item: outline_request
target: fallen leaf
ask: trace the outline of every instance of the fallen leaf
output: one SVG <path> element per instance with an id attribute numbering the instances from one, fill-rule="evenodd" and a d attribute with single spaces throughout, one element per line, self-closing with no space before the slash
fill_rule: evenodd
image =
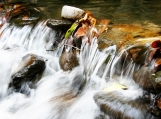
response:
<path id="1" fill-rule="evenodd" d="M 154 48 L 160 48 L 161 46 L 161 41 L 159 40 L 155 40 L 157 41 L 152 42 L 151 47 Z"/>

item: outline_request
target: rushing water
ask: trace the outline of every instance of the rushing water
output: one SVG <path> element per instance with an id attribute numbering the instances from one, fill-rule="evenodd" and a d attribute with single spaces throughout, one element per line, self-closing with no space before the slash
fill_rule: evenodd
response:
<path id="1" fill-rule="evenodd" d="M 97 92 L 102 90 L 106 83 L 105 79 L 97 76 L 98 70 L 104 61 L 111 52 L 116 49 L 113 47 L 107 49 L 107 51 L 102 52 L 102 53 L 98 51 L 96 41 L 91 45 L 87 44 L 83 47 L 80 56 L 80 66 L 77 67 L 70 72 L 64 72 L 59 68 L 59 64 L 58 62 L 61 50 L 52 52 L 45 51 L 51 48 L 52 44 L 55 40 L 56 32 L 47 27 L 42 25 L 40 22 L 33 30 L 28 26 L 24 26 L 23 28 L 19 28 L 12 26 L 9 27 L 8 24 L 5 24 L 0 31 L 4 33 L 1 37 L 1 55 L 3 56 L 1 59 L 1 74 L 0 72 L 1 77 L 0 84 L 1 84 L 0 93 L 1 98 L 0 105 L 0 117 L 8 119 L 26 119 L 30 118 L 35 119 L 52 119 L 50 118 L 59 119 L 63 119 L 65 118 L 70 119 L 74 119 L 76 118 L 81 119 L 85 118 L 92 119 L 99 115 L 99 109 L 95 103 L 93 99 L 93 95 Z M 12 70 L 14 70 L 14 65 L 18 64 L 23 56 L 28 53 L 33 53 L 41 56 L 47 59 L 46 64 L 46 68 L 42 78 L 37 84 L 37 89 L 27 89 L 30 94 L 29 96 L 19 93 L 14 92 L 8 95 L 8 85 L 11 79 Z M 73 85 L 74 80 L 78 81 L 78 86 L 82 81 L 83 76 L 88 83 L 87 89 L 78 95 L 78 91 L 77 86 Z M 96 38 L 92 40 L 97 40 Z M 3 50 L 7 48 L 8 50 Z"/>
<path id="2" fill-rule="evenodd" d="M 32 27 L 27 25 L 23 27 L 17 27 L 6 23 L 0 30 L 0 73 L 0 118 L 5 119 L 79 119 L 111 119 L 106 115 L 104 115 L 95 101 L 98 99 L 96 95 L 102 93 L 103 89 L 115 83 L 119 83 L 126 86 L 128 90 L 119 90 L 113 94 L 114 97 L 107 93 L 108 100 L 104 100 L 111 108 L 111 113 L 118 111 L 115 116 L 119 115 L 119 111 L 128 116 L 137 119 L 151 118 L 152 117 L 146 115 L 145 109 L 144 105 L 137 108 L 137 101 L 132 102 L 132 104 L 128 105 L 131 101 L 143 96 L 144 91 L 133 80 L 133 73 L 140 67 L 132 61 L 121 63 L 120 58 L 126 49 L 121 52 L 117 53 L 117 49 L 115 45 L 109 47 L 100 52 L 97 48 L 98 46 L 96 37 L 92 38 L 92 43 L 83 43 L 81 47 L 81 51 L 78 56 L 79 60 L 79 65 L 70 71 L 63 71 L 59 65 L 59 58 L 63 49 L 61 42 L 56 50 L 53 44 L 58 36 L 58 32 L 46 26 L 43 22 L 39 22 L 36 26 Z M 160 24 L 159 16 L 160 14 L 151 14 L 155 11 L 152 6 L 155 2 L 147 1 L 136 1 L 128 2 L 124 0 L 110 1 L 101 1 L 84 0 L 80 2 L 72 1 L 45 1 L 45 6 L 43 1 L 31 0 L 33 1 L 26 1 L 32 3 L 32 5 L 44 11 L 47 17 L 60 17 L 60 12 L 62 5 L 67 4 L 77 6 L 84 9 L 90 10 L 96 17 L 100 18 L 102 17 L 111 19 L 115 22 L 129 23 L 130 22 L 139 22 L 143 20 L 148 20 Z M 24 55 L 32 53 L 42 57 L 46 63 L 46 67 L 40 80 L 36 84 L 35 88 L 30 88 L 27 83 L 23 85 L 27 93 L 16 92 L 8 89 L 8 86 L 11 81 L 11 77 L 16 68 Z M 154 9 L 159 13 L 160 4 L 158 4 Z M 55 49 L 54 51 L 47 51 L 51 49 Z M 127 118 L 123 114 L 122 118 Z M 124 10 L 123 14 L 121 10 Z M 137 18 L 143 16 L 139 19 Z M 134 107 L 130 106 L 134 105 Z"/>
<path id="3" fill-rule="evenodd" d="M 1 31 L 2 35 L 0 39 L 0 55 L 2 56 L 0 60 L 0 77 L 1 75 L 0 83 L 1 87 L 0 88 L 0 116 L 4 119 L 68 119 L 93 119 L 98 118 L 101 114 L 99 106 L 97 106 L 94 100 L 94 95 L 97 93 L 102 92 L 103 89 L 112 84 L 110 83 L 118 82 L 127 86 L 128 90 L 122 92 L 125 98 L 135 99 L 143 94 L 143 90 L 138 87 L 130 77 L 130 73 L 125 77 L 121 76 L 117 77 L 113 77 L 115 73 L 115 62 L 118 62 L 119 56 L 120 55 L 116 56 L 116 46 L 111 46 L 107 48 L 101 52 L 97 49 L 97 38 L 93 38 L 92 44 L 82 44 L 81 52 L 79 58 L 80 65 L 75 68 L 71 71 L 64 72 L 60 69 L 59 64 L 59 57 L 62 51 L 62 47 L 54 51 L 45 51 L 53 47 L 53 43 L 56 38 L 56 31 L 52 30 L 44 25 L 41 21 L 33 30 L 30 26 L 25 26 L 20 28 L 6 24 L 2 27 Z M 8 86 L 11 80 L 11 76 L 15 69 L 15 68 L 19 63 L 23 56 L 30 53 L 36 54 L 43 57 L 46 62 L 46 68 L 40 81 L 36 85 L 36 89 L 25 87 L 28 93 L 28 95 L 19 92 L 15 92 L 9 93 Z M 133 116 L 137 118 L 142 115 L 140 111 L 129 112 L 130 115 L 135 112 L 138 116 Z M 104 61 L 110 56 L 108 63 L 105 66 Z M 129 64 L 130 68 L 135 65 L 132 65 Z M 80 88 L 82 84 L 84 88 Z"/>

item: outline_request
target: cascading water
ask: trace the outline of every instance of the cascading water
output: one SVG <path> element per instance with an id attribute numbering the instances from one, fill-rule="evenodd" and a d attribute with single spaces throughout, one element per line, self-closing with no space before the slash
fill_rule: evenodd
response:
<path id="1" fill-rule="evenodd" d="M 43 23 L 45 22 L 40 22 L 33 28 L 29 26 L 25 26 L 21 28 L 15 26 L 11 26 L 8 24 L 4 24 L 0 32 L 0 53 L 1 57 L 0 62 L 0 117 L 3 119 L 68 119 L 106 119 L 110 118 L 110 115 L 114 113 L 115 117 L 118 118 L 119 112 L 122 112 L 129 117 L 138 119 L 144 118 L 146 114 L 145 107 L 137 108 L 137 102 L 133 103 L 134 107 L 128 104 L 132 101 L 143 95 L 143 90 L 132 80 L 132 76 L 134 69 L 138 67 L 131 61 L 125 71 L 119 67 L 118 63 L 124 51 L 118 54 L 117 55 L 117 51 L 116 46 L 110 46 L 102 51 L 98 50 L 97 38 L 94 37 L 91 44 L 87 43 L 82 43 L 81 50 L 79 56 L 79 66 L 75 67 L 70 71 L 64 71 L 60 69 L 59 62 L 59 58 L 62 52 L 63 48 L 61 42 L 58 47 L 59 48 L 55 48 L 53 45 L 58 36 L 56 31 L 49 28 Z M 45 62 L 46 66 L 45 70 L 42 75 L 39 81 L 35 83 L 35 88 L 30 88 L 27 84 L 23 84 L 27 93 L 22 93 L 18 91 L 9 90 L 8 86 L 12 79 L 11 77 L 17 66 L 26 54 L 35 54 L 42 57 Z M 119 83 L 124 85 L 129 88 L 126 90 L 119 90 L 112 95 L 111 93 L 106 94 L 109 100 L 103 99 L 110 108 L 111 106 L 111 114 L 105 116 L 100 109 L 99 105 L 95 103 L 99 97 L 98 93 L 103 93 L 103 89 L 109 86 L 114 83 Z M 46 51 L 51 49 L 57 49 L 52 51 Z M 124 62 L 123 65 L 127 65 Z M 147 118 L 151 118 L 148 115 Z M 123 118 L 127 116 L 121 117 Z"/>
<path id="2" fill-rule="evenodd" d="M 93 41 L 92 45 L 86 44 L 82 45 L 82 51 L 80 55 L 80 65 L 71 71 L 64 72 L 60 69 L 58 61 L 61 52 L 61 48 L 55 51 L 46 51 L 53 48 L 53 43 L 56 38 L 56 31 L 52 30 L 41 23 L 37 23 L 39 24 L 33 28 L 29 26 L 25 26 L 21 28 L 13 26 L 9 26 L 9 24 L 5 24 L 1 29 L 1 36 L 0 40 L 1 54 L 3 56 L 1 59 L 1 74 L 0 101 L 0 117 L 8 119 L 26 119 L 30 118 L 35 119 L 63 118 L 71 119 L 80 118 L 80 119 L 85 118 L 92 119 L 98 116 L 100 111 L 98 107 L 95 103 L 93 99 L 93 95 L 97 92 L 102 90 L 106 83 L 105 79 L 98 76 L 99 69 L 105 60 L 112 50 L 116 50 L 114 46 L 107 49 L 103 52 L 98 51 L 97 47 L 96 38 Z M 24 55 L 28 54 L 30 53 L 36 54 L 43 57 L 46 62 L 46 68 L 40 81 L 36 85 L 36 89 L 32 89 L 28 88 L 29 94 L 30 95 L 26 95 L 19 92 L 15 92 L 9 93 L 8 86 L 11 80 L 11 75 L 17 65 L 20 61 Z M 86 80 L 86 87 L 80 91 L 79 87 L 84 80 Z"/>

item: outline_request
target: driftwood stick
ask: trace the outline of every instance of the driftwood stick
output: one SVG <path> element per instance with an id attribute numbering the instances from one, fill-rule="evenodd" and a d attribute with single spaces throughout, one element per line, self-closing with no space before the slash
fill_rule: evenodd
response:
<path id="1" fill-rule="evenodd" d="M 72 45 L 64 44 L 63 44 L 61 45 L 56 48 L 52 50 L 45 50 L 48 51 L 54 51 L 58 49 L 63 46 L 69 46 L 78 50 L 82 50 Z"/>

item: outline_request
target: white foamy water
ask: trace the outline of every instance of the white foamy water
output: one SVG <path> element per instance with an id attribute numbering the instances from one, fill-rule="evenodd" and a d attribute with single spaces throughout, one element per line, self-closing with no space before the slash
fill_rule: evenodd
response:
<path id="1" fill-rule="evenodd" d="M 59 62 L 59 57 L 62 51 L 62 47 L 54 51 L 45 51 L 47 50 L 54 49 L 53 44 L 56 39 L 56 34 L 57 32 L 49 28 L 41 23 L 40 23 L 32 29 L 30 26 L 25 26 L 22 28 L 18 28 L 14 26 L 9 26 L 9 24 L 5 24 L 0 30 L 0 34 L 2 33 L 0 40 L 0 81 L 0 118 L 3 119 L 94 119 L 100 115 L 101 113 L 100 109 L 94 101 L 93 96 L 97 93 L 101 91 L 110 84 L 114 82 L 120 82 L 125 85 L 129 88 L 128 93 L 124 92 L 123 94 L 128 97 L 135 99 L 142 94 L 142 91 L 135 82 L 130 79 L 123 78 L 123 76 L 113 77 L 114 71 L 111 71 L 111 65 L 113 70 L 114 70 L 114 65 L 112 65 L 113 61 L 117 61 L 116 52 L 116 46 L 109 47 L 102 51 L 97 50 L 97 38 L 93 38 L 92 44 L 84 43 L 82 45 L 81 52 L 79 56 L 79 61 L 80 65 L 76 67 L 71 71 L 67 71 L 65 72 L 60 69 Z M 38 81 L 36 85 L 36 89 L 32 89 L 28 88 L 29 93 L 31 94 L 27 95 L 17 92 L 9 93 L 8 89 L 8 85 L 11 80 L 11 76 L 19 62 L 21 61 L 22 57 L 30 53 L 32 53 L 43 57 L 46 62 L 46 68 L 40 81 Z M 104 63 L 108 56 L 109 58 L 109 63 Z M 128 94 L 131 90 L 132 94 Z M 107 72 L 111 72 L 110 74 Z"/>

